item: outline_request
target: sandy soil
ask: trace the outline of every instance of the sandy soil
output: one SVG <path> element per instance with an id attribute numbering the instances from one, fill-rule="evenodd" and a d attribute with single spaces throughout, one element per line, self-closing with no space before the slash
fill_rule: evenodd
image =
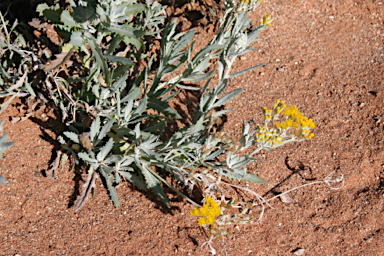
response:
<path id="1" fill-rule="evenodd" d="M 270 202 L 273 208 L 267 208 L 262 221 L 251 225 L 240 226 L 234 229 L 234 234 L 223 241 L 215 240 L 213 244 L 219 255 L 384 255 L 384 111 L 382 106 L 384 101 L 383 2 L 375 0 L 333 0 L 303 1 L 266 0 L 252 16 L 256 23 L 265 12 L 274 16 L 274 25 L 260 36 L 265 40 L 254 45 L 258 49 L 236 63 L 234 72 L 261 63 L 268 64 L 232 81 L 230 89 L 243 88 L 244 92 L 226 107 L 236 110 L 230 114 L 224 127 L 225 131 L 235 136 L 239 136 L 242 122 L 251 119 L 262 122 L 261 106 L 272 107 L 277 98 L 298 106 L 302 112 L 316 121 L 315 138 L 306 142 L 287 145 L 272 152 L 259 154 L 265 161 L 252 165 L 251 170 L 270 183 L 263 185 L 247 184 L 267 199 L 280 192 L 315 181 L 323 181 L 329 174 L 344 175 L 345 185 L 341 190 L 332 190 L 325 182 L 304 187 L 289 194 L 294 202 L 284 203 L 278 199 Z M 210 255 L 204 243 L 209 239 L 189 213 L 191 205 L 173 196 L 171 212 L 158 207 L 151 196 L 144 195 L 125 184 L 118 189 L 121 202 L 119 210 L 114 208 L 100 180 L 97 181 L 97 190 L 81 211 L 75 214 L 72 205 L 83 182 L 80 176 L 67 168 L 59 172 L 52 178 L 43 177 L 42 172 L 48 168 L 54 146 L 49 138 L 55 136 L 49 122 L 43 128 L 31 119 L 15 124 L 10 123 L 10 117 L 20 115 L 15 104 L 0 115 L 0 119 L 5 121 L 4 132 L 10 132 L 10 141 L 18 141 L 6 154 L 1 173 L 9 182 L 8 186 L 0 186 L 0 255 Z M 197 43 L 202 44 L 212 35 L 207 27 L 198 27 Z"/>

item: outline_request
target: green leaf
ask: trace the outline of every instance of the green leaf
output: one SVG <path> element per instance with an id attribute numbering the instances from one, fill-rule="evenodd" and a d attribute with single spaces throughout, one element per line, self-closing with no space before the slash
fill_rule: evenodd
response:
<path id="1" fill-rule="evenodd" d="M 123 40 L 125 44 L 130 45 L 130 44 L 134 46 L 135 48 L 139 50 L 140 49 L 145 50 L 145 45 L 143 41 L 138 38 L 134 37 L 125 36 Z"/>
<path id="2" fill-rule="evenodd" d="M 234 110 L 228 109 L 224 109 L 226 110 L 221 110 L 216 112 L 213 114 L 211 115 L 216 118 L 217 118 L 222 116 Z"/>
<path id="3" fill-rule="evenodd" d="M 161 121 L 157 123 L 152 123 L 148 124 L 148 126 L 143 129 L 143 131 L 148 132 L 155 134 L 159 132 L 160 130 L 160 133 L 164 130 L 166 123 L 165 121 Z"/>
<path id="4" fill-rule="evenodd" d="M 95 120 L 92 123 L 90 129 L 90 137 L 92 141 L 93 141 L 95 137 L 98 133 L 100 129 L 100 118 L 98 115 Z"/>
<path id="5" fill-rule="evenodd" d="M 119 79 L 119 80 L 115 82 L 112 86 L 114 89 L 120 92 L 125 87 L 126 83 L 125 83 L 128 77 L 128 74 L 126 74 L 120 78 Z M 121 99 L 120 100 L 121 102 Z"/>
<path id="6" fill-rule="evenodd" d="M 104 56 L 108 61 L 116 63 L 120 63 L 126 65 L 133 65 L 133 61 L 128 58 L 124 57 L 108 55 L 104 55 Z"/>
<path id="7" fill-rule="evenodd" d="M 31 85 L 28 81 L 28 77 L 27 76 L 24 82 L 25 89 L 29 92 L 27 93 L 29 93 L 33 96 L 36 97 L 36 95 Z"/>
<path id="8" fill-rule="evenodd" d="M 77 134 L 73 132 L 72 132 L 67 131 L 63 132 L 65 136 L 72 140 L 74 142 L 78 144 L 80 143 L 79 139 L 78 138 L 78 134 Z"/>
<path id="9" fill-rule="evenodd" d="M 63 10 L 60 16 L 60 19 L 62 23 L 70 29 L 73 29 L 71 28 L 75 27 L 80 25 L 75 21 L 71 15 L 71 13 L 67 10 Z M 72 44 L 77 46 L 81 46 L 81 43 L 80 45 L 72 43 Z M 72 38 L 73 33 L 71 36 L 71 40 Z M 74 32 L 77 33 L 81 33 L 79 32 Z"/>
<path id="10" fill-rule="evenodd" d="M 94 95 L 98 98 L 100 98 L 100 92 L 99 94 L 100 84 L 98 83 L 94 84 L 92 87 L 92 91 Z"/>
<path id="11" fill-rule="evenodd" d="M 149 167 L 143 166 L 143 168 L 141 168 L 142 173 L 144 176 L 148 186 L 148 188 L 152 189 L 153 192 L 157 194 L 162 201 L 170 208 L 170 205 L 168 199 L 161 186 L 161 182 L 151 173 L 153 171 L 148 168 Z"/>
<path id="12" fill-rule="evenodd" d="M 37 5 L 36 10 L 36 12 L 39 12 L 39 15 L 42 16 L 43 16 L 43 12 L 48 9 L 50 8 L 47 3 L 45 3 Z"/>
<path id="13" fill-rule="evenodd" d="M 107 187 L 110 196 L 112 201 L 113 201 L 115 207 L 118 208 L 119 206 L 119 200 L 117 195 L 116 188 L 114 187 L 110 176 L 106 174 L 102 169 L 100 172 L 105 180 Z"/>
<path id="14" fill-rule="evenodd" d="M 268 182 L 264 180 L 253 174 L 246 173 L 244 177 L 244 180 L 248 180 L 248 181 L 261 184 L 266 183 Z"/>
<path id="15" fill-rule="evenodd" d="M 230 92 L 217 101 L 212 107 L 212 109 L 215 108 L 219 107 L 226 104 L 227 103 L 235 97 L 244 90 L 242 89 L 237 89 Z"/>
<path id="16" fill-rule="evenodd" d="M 172 51 L 174 54 L 178 52 L 184 48 L 185 48 L 187 44 L 191 42 L 192 39 L 196 32 L 197 31 L 192 30 L 183 36 L 174 46 L 172 50 Z"/>
<path id="17" fill-rule="evenodd" d="M 120 46 L 120 42 L 124 39 L 123 38 L 122 36 L 117 36 L 117 35 L 113 37 L 112 41 L 111 41 L 108 49 L 107 54 L 110 55 Z"/>
<path id="18" fill-rule="evenodd" d="M 96 60 L 96 61 L 101 68 L 102 70 L 104 79 L 107 85 L 110 85 L 110 76 L 107 63 L 105 59 L 101 49 L 97 43 L 94 37 L 90 34 L 87 36 L 89 44 L 92 50 L 92 52 Z"/>
<path id="19" fill-rule="evenodd" d="M 74 46 L 78 46 L 79 47 L 83 45 L 84 37 L 82 33 L 80 32 L 73 32 L 71 35 L 70 43 Z"/>
<path id="20" fill-rule="evenodd" d="M 246 73 L 247 72 L 248 72 L 256 68 L 264 66 L 266 64 L 259 64 L 261 65 L 257 65 L 246 69 L 236 73 L 229 76 L 227 77 L 229 78 L 233 78 Z"/>
<path id="21" fill-rule="evenodd" d="M 130 172 L 120 171 L 118 173 L 134 185 L 143 190 L 146 190 L 147 188 L 147 186 L 144 180 L 139 176 L 135 174 Z"/>
<path id="22" fill-rule="evenodd" d="M 126 102 L 130 100 L 134 100 L 139 98 L 142 94 L 142 89 L 138 87 L 134 88 L 132 88 L 128 94 L 129 95 L 127 95 L 120 101 L 122 102 Z"/>
<path id="23" fill-rule="evenodd" d="M 109 132 L 115 121 L 116 120 L 112 119 L 108 121 L 107 124 L 105 124 L 99 134 L 97 140 L 98 138 L 98 142 L 100 142 L 107 134 Z M 97 142 L 96 144 L 98 144 Z"/>
<path id="24" fill-rule="evenodd" d="M 100 162 L 102 162 L 111 150 L 114 144 L 113 138 L 110 138 L 106 144 L 102 147 L 100 151 L 97 155 L 97 160 Z"/>
<path id="25" fill-rule="evenodd" d="M 181 79 L 183 80 L 181 81 L 196 82 L 208 79 L 215 71 L 216 70 L 211 70 L 213 71 L 210 71 L 204 74 L 200 75 L 195 75 L 191 77 Z"/>
<path id="26" fill-rule="evenodd" d="M 229 79 L 227 78 L 225 78 L 219 82 L 220 83 L 216 85 L 215 90 L 215 94 L 216 96 L 220 95 L 224 92 L 228 85 Z"/>
<path id="27" fill-rule="evenodd" d="M 126 106 L 123 110 L 124 114 L 124 117 L 125 121 L 129 121 L 131 112 L 132 112 L 133 102 L 133 100 L 129 100 Z"/>
<path id="28" fill-rule="evenodd" d="M 143 36 L 145 33 L 145 31 L 140 30 L 136 28 L 135 28 L 128 24 L 126 25 L 117 25 L 105 23 L 102 23 L 103 26 L 108 30 L 112 32 L 114 32 L 120 35 L 124 35 L 130 37 L 135 38 Z"/>
<path id="29" fill-rule="evenodd" d="M 85 161 L 91 163 L 97 163 L 97 160 L 96 159 L 92 159 L 88 154 L 84 152 L 80 152 L 79 154 L 78 152 L 78 157 L 79 157 Z"/>
<path id="30" fill-rule="evenodd" d="M 202 58 L 203 58 L 208 54 L 213 54 L 211 53 L 215 50 L 221 49 L 224 47 L 221 45 L 210 45 L 205 47 L 197 53 L 194 57 L 192 62 L 195 63 Z"/>
<path id="31" fill-rule="evenodd" d="M 4 184 L 6 187 L 7 183 L 7 182 L 5 178 L 1 175 L 0 176 L 0 183 Z"/>
<path id="32" fill-rule="evenodd" d="M 128 9 L 125 14 L 125 16 L 129 17 L 128 16 L 143 12 L 143 11 L 147 9 L 146 5 L 145 5 L 141 3 L 136 3 L 138 4 L 131 5 L 126 9 Z"/>
<path id="33" fill-rule="evenodd" d="M 140 105 L 137 107 L 133 114 L 133 115 L 137 116 L 142 114 L 147 108 L 147 98 L 148 98 L 146 94 L 140 101 L 141 101 Z"/>
<path id="34" fill-rule="evenodd" d="M 17 142 L 1 142 L 0 145 L 0 152 L 2 153 L 6 150 L 8 149 L 16 143 Z"/>
<path id="35" fill-rule="evenodd" d="M 60 17 L 61 13 L 63 10 L 61 9 L 59 4 L 57 4 L 54 6 L 49 7 L 48 5 L 44 3 L 45 4 L 40 4 L 37 6 L 37 10 L 40 14 L 40 16 L 45 16 L 45 18 L 52 22 L 57 23 L 61 22 L 60 21 Z"/>

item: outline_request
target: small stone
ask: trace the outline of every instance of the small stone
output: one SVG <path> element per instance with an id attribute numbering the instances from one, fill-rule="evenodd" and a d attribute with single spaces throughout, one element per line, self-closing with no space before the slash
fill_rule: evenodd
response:
<path id="1" fill-rule="evenodd" d="M 293 201 L 293 199 L 288 195 L 290 194 L 280 194 L 279 196 L 280 200 L 284 203 L 292 203 Z"/>
<path id="2" fill-rule="evenodd" d="M 301 249 L 303 248 L 299 249 L 298 249 L 294 251 L 295 256 L 296 255 L 300 255 L 299 256 L 304 254 L 305 253 L 305 249 Z"/>

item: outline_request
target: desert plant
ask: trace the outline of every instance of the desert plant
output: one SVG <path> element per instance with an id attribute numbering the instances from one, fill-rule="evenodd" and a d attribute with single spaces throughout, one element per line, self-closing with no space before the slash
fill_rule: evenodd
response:
<path id="1" fill-rule="evenodd" d="M 11 26 L 8 20 L 6 20 L 0 11 L 0 58 L 1 62 L 0 67 L 0 98 L 8 98 L 0 106 L 0 113 L 7 107 L 14 98 L 19 97 L 24 97 L 28 95 L 36 96 L 29 80 L 28 82 L 28 75 L 32 70 L 38 66 L 32 67 L 33 59 L 37 60 L 36 56 L 32 52 L 25 49 L 27 45 L 22 35 L 18 33 L 15 29 L 18 24 L 17 19 Z"/>
<path id="2" fill-rule="evenodd" d="M 23 93 L 35 94 L 27 79 L 27 75 L 37 64 L 46 73 L 38 97 L 49 98 L 61 111 L 61 117 L 67 129 L 58 139 L 62 146 L 50 170 L 54 172 L 59 165 L 60 157 L 71 155 L 75 164 L 86 168 L 88 176 L 82 193 L 77 200 L 75 212 L 83 206 L 95 184 L 97 174 L 103 179 L 115 207 L 120 205 L 115 187 L 125 179 L 142 190 L 151 189 L 169 207 L 169 202 L 163 188 L 164 184 L 196 206 L 191 214 L 198 217 L 199 224 L 209 230 L 213 235 L 222 234 L 223 230 L 217 230 L 215 224 L 230 222 L 222 213 L 222 207 L 233 206 L 235 201 L 223 201 L 219 204 L 215 198 L 220 195 L 220 186 L 230 184 L 228 180 L 245 181 L 260 183 L 266 182 L 247 170 L 247 165 L 257 160 L 254 155 L 262 150 L 270 150 L 287 143 L 312 139 L 315 122 L 301 114 L 295 106 L 287 107 L 283 101 L 278 101 L 272 109 L 263 108 L 265 120 L 263 125 L 253 126 L 253 120 L 244 124 L 240 140 L 233 139 L 230 135 L 217 131 L 216 127 L 222 117 L 229 112 L 224 106 L 238 95 L 242 89 L 227 92 L 230 79 L 262 66 L 262 64 L 231 74 L 233 64 L 238 58 L 252 50 L 250 45 L 256 41 L 259 34 L 271 25 L 271 15 L 264 15 L 257 27 L 253 27 L 248 15 L 260 4 L 261 0 L 240 1 L 226 0 L 222 13 L 211 13 L 219 20 L 215 37 L 197 53 L 193 55 L 195 44 L 192 40 L 195 32 L 177 32 L 176 22 L 165 24 L 165 7 L 154 1 L 138 2 L 134 0 L 71 0 L 65 10 L 58 4 L 51 6 L 40 4 L 36 10 L 61 33 L 62 39 L 61 52 L 55 55 L 56 59 L 42 65 L 45 61 L 22 49 L 25 45 L 16 44 L 17 40 L 10 41 L 6 23 L 2 27 L 7 39 L 0 42 L 11 55 L 13 51 L 26 58 L 26 64 L 19 62 L 19 67 L 26 67 L 21 78 L 8 76 L 10 66 L 3 67 L 2 72 L 7 81 L 0 84 L 6 97 L 16 88 L 19 96 L 23 87 Z M 184 121 L 179 129 L 170 129 L 172 122 L 182 118 L 171 103 L 182 89 L 200 91 L 200 98 L 190 122 Z M 196 188 L 206 199 L 202 208 L 165 179 L 166 174 L 191 191 Z M 212 85 L 212 76 L 217 71 L 219 81 Z M 204 81 L 204 87 L 189 84 Z M 152 49 L 158 42 L 159 49 Z M 9 55 L 1 57 L 12 59 Z M 248 221 L 242 217 L 241 221 Z"/>
<path id="3" fill-rule="evenodd" d="M 258 34 L 270 25 L 270 17 L 266 15 L 258 27 L 252 30 L 248 13 L 258 5 L 259 1 L 237 3 L 230 1 L 226 1 L 226 8 L 219 22 L 219 28 L 216 35 L 207 46 L 194 55 L 193 31 L 185 33 L 176 33 L 176 23 L 171 23 L 158 30 L 162 24 L 164 7 L 155 2 L 137 3 L 133 1 L 106 1 L 80 1 L 70 3 L 72 10 L 63 10 L 56 6 L 38 5 L 39 12 L 62 29 L 68 32 L 68 44 L 62 48 L 78 52 L 80 56 L 84 56 L 82 64 L 89 68 L 84 77 L 78 78 L 76 84 L 60 77 L 52 70 L 47 76 L 46 84 L 56 83 L 56 88 L 47 85 L 48 92 L 63 112 L 63 119 L 68 125 L 68 130 L 59 139 L 67 154 L 71 154 L 76 164 L 88 165 L 88 178 L 82 194 L 77 203 L 76 210 L 80 209 L 94 185 L 96 173 L 103 178 L 115 206 L 119 205 L 116 187 L 123 179 L 128 180 L 141 189 L 152 189 L 169 207 L 169 203 L 161 184 L 165 184 L 194 204 L 194 202 L 165 180 L 160 173 L 167 173 L 192 190 L 197 184 L 207 186 L 206 182 L 215 176 L 238 180 L 247 180 L 260 183 L 264 181 L 255 175 L 247 172 L 246 165 L 257 159 L 248 154 L 241 155 L 242 151 L 256 143 L 249 141 L 236 150 L 238 143 L 233 141 L 227 136 L 217 133 L 214 126 L 218 119 L 231 110 L 213 111 L 223 106 L 241 92 L 241 89 L 225 93 L 230 78 L 238 76 L 259 66 L 252 67 L 230 75 L 232 65 L 237 58 L 253 49 L 248 46 L 256 41 Z M 179 90 L 201 90 L 200 103 L 190 124 L 165 136 L 166 128 L 172 120 L 181 118 L 180 114 L 168 104 L 181 91 Z M 156 39 L 161 31 L 160 53 L 151 55 L 150 51 L 144 47 Z M 146 67 L 141 70 L 135 69 L 134 64 L 138 58 L 147 58 Z M 196 81 L 208 80 L 203 88 L 184 85 Z M 210 78 L 217 69 L 220 81 L 212 87 Z M 117 56 L 119 47 L 125 49 L 124 56 Z M 212 68 L 212 60 L 216 60 L 218 68 Z M 218 161 L 220 156 L 225 156 L 227 161 Z M 244 136 L 251 136 L 245 128 Z M 177 69 L 179 75 L 173 75 Z"/>

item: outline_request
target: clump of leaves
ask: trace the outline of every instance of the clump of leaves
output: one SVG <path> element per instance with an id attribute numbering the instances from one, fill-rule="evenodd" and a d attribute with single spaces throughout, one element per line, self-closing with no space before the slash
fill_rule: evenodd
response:
<path id="1" fill-rule="evenodd" d="M 16 27 L 18 23 L 17 19 L 11 26 L 0 11 L 0 79 L 0 98 L 8 98 L 0 106 L 0 113 L 9 105 L 14 98 L 19 97 L 24 97 L 30 95 L 36 96 L 34 91 L 32 88 L 31 83 L 28 79 L 28 75 L 35 67 L 33 67 L 33 59 L 36 60 L 36 56 L 30 51 L 26 50 L 27 46 L 23 36 L 16 31 Z"/>
<path id="2" fill-rule="evenodd" d="M 85 167 L 88 176 L 75 208 L 77 212 L 85 203 L 98 175 L 103 179 L 115 207 L 119 206 L 116 186 L 126 179 L 141 190 L 152 190 L 169 207 L 169 202 L 163 190 L 165 184 L 194 205 L 199 205 L 164 179 L 164 175 L 170 176 L 191 191 L 196 187 L 203 194 L 211 193 L 222 179 L 265 183 L 262 179 L 247 170 L 247 165 L 258 159 L 253 156 L 262 149 L 271 149 L 279 145 L 258 142 L 264 138 L 254 136 L 261 128 L 250 129 L 253 121 L 245 123 L 240 141 L 233 140 L 230 135 L 217 132 L 216 125 L 230 110 L 223 107 L 243 90 L 227 91 L 230 79 L 250 71 L 263 65 L 254 66 L 236 73 L 231 72 L 233 64 L 237 58 L 252 50 L 250 45 L 256 41 L 259 34 L 271 25 L 271 16 L 265 15 L 258 26 L 252 26 L 249 15 L 262 1 L 256 0 L 239 2 L 226 0 L 222 13 L 212 13 L 219 20 L 215 37 L 197 53 L 193 55 L 195 44 L 192 40 L 195 32 L 177 32 L 175 21 L 165 25 L 165 7 L 155 1 L 138 2 L 134 0 L 70 0 L 65 10 L 58 4 L 51 6 L 40 4 L 36 10 L 63 35 L 64 44 L 54 60 L 39 67 L 46 73 L 39 97 L 47 97 L 61 110 L 62 120 L 68 128 L 59 138 L 62 147 L 51 169 L 54 173 L 62 156 L 71 156 L 75 164 Z M 190 123 L 177 130 L 170 130 L 171 124 L 182 116 L 170 103 L 183 90 L 198 90 L 201 96 Z M 212 84 L 212 75 L 217 71 L 219 82 Z M 205 84 L 202 88 L 191 84 L 205 80 Z M 150 48 L 157 43 L 161 46 L 158 52 Z M 33 94 L 26 86 L 26 91 Z M 281 144 L 296 140 L 292 139 Z"/>
<path id="3" fill-rule="evenodd" d="M 261 65 L 231 74 L 231 68 L 235 60 L 251 50 L 250 45 L 257 40 L 257 35 L 271 24 L 262 23 L 255 29 L 251 29 L 251 22 L 247 16 L 260 2 L 255 0 L 251 3 L 226 1 L 226 8 L 219 21 L 219 26 L 216 36 L 202 49 L 196 55 L 192 54 L 195 45 L 192 41 L 195 32 L 181 33 L 176 32 L 176 23 L 164 24 L 163 7 L 155 2 L 138 3 L 134 1 L 105 1 L 70 2 L 71 9 L 63 10 L 56 6 L 39 5 L 38 11 L 59 28 L 68 32 L 67 44 L 83 58 L 82 63 L 88 70 L 83 77 L 77 78 L 78 84 L 73 83 L 69 78 L 63 79 L 57 76 L 59 69 L 54 73 L 48 74 L 46 84 L 52 81 L 57 85 L 55 89 L 48 88 L 49 93 L 61 109 L 68 129 L 59 139 L 66 154 L 72 155 L 75 163 L 88 167 L 88 177 L 82 194 L 77 202 L 76 211 L 82 207 L 95 183 L 96 175 L 100 175 L 104 180 L 114 205 L 118 208 L 119 202 L 115 187 L 123 180 L 127 180 L 141 189 L 152 189 L 168 207 L 169 202 L 162 188 L 164 183 L 192 203 L 196 204 L 164 179 L 160 173 L 166 173 L 192 190 L 197 185 L 204 190 L 213 185 L 213 180 L 222 177 L 237 181 L 245 180 L 262 183 L 263 180 L 247 171 L 246 166 L 257 159 L 242 151 L 254 145 L 254 141 L 242 143 L 232 141 L 229 136 L 217 133 L 214 127 L 218 119 L 231 110 L 213 111 L 222 107 L 243 90 L 226 91 L 230 78 L 241 75 Z M 173 120 L 182 118 L 179 113 L 168 103 L 182 90 L 200 90 L 201 97 L 191 124 L 164 137 L 166 129 Z M 154 54 L 144 46 L 160 37 L 160 53 Z M 146 67 L 141 70 L 134 67 L 139 58 L 147 58 Z M 184 84 L 207 80 L 204 88 Z M 211 85 L 211 76 L 218 71 L 219 81 L 216 85 Z M 251 137 L 250 130 L 245 127 L 243 137 Z M 217 63 L 217 67 L 212 67 L 213 60 Z M 224 156 L 226 161 L 217 160 Z"/>

